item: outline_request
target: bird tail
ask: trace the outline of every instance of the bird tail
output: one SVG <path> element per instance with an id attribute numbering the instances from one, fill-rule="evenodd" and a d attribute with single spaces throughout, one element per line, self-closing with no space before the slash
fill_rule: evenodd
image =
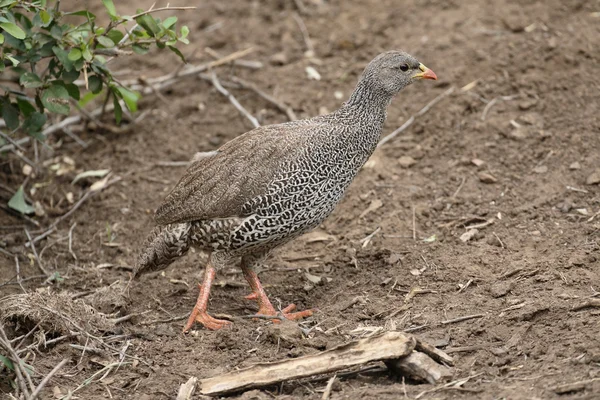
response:
<path id="1" fill-rule="evenodd" d="M 142 273 L 148 272 L 165 268 L 178 258 L 182 256 L 189 250 L 191 242 L 190 233 L 191 223 L 181 223 L 156 226 L 148 236 L 144 242 L 133 273 L 134 277 Z"/>

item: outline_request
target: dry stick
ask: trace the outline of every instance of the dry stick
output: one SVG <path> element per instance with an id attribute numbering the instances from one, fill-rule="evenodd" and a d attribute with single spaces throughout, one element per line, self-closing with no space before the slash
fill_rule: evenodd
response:
<path id="1" fill-rule="evenodd" d="M 335 373 L 334 376 L 330 378 L 330 379 L 327 384 L 322 396 L 322 400 L 329 400 L 332 390 L 333 386 L 333 382 L 334 383 L 337 376 Z"/>
<path id="2" fill-rule="evenodd" d="M 254 128 L 260 127 L 260 125 L 257 119 L 248 112 L 238 101 L 233 95 L 222 86 L 213 70 L 212 72 L 211 81 L 214 87 L 229 100 L 236 109 L 245 117 L 250 121 Z"/>
<path id="3" fill-rule="evenodd" d="M 252 69 L 259 69 L 263 67 L 263 63 L 259 61 L 246 60 L 242 59 L 233 60 L 233 65 L 247 68 Z M 217 52 L 209 47 L 207 47 L 203 50 L 212 57 L 216 59 L 221 59 L 222 55 Z"/>
<path id="4" fill-rule="evenodd" d="M 441 322 L 442 325 L 445 325 L 464 321 L 472 319 L 481 318 L 485 316 L 485 314 L 476 314 L 472 315 L 469 315 L 452 319 L 444 321 Z"/>
<path id="5" fill-rule="evenodd" d="M 403 125 L 388 135 L 381 139 L 377 146 L 380 147 L 392 139 L 413 124 L 416 118 L 421 116 L 430 110 L 430 109 L 444 98 L 454 92 L 455 88 L 456 87 L 452 86 L 444 92 L 432 100 L 426 105 L 418 112 L 410 117 Z"/>
<path id="6" fill-rule="evenodd" d="M 72 243 L 73 231 L 77 224 L 76 222 L 70 227 L 68 238 L 69 238 L 68 247 L 69 253 L 71 254 L 75 261 L 77 261 L 77 257 L 73 251 L 72 247 Z"/>
<path id="7" fill-rule="evenodd" d="M 201 394 L 208 395 L 219 395 L 256 387 L 266 386 L 304 377 L 331 372 L 375 361 L 398 358 L 406 356 L 412 352 L 416 344 L 414 337 L 397 332 L 386 332 L 384 334 L 348 343 L 316 354 L 270 363 L 257 364 L 245 369 L 230 372 L 222 375 L 200 380 Z"/>
<path id="8" fill-rule="evenodd" d="M 520 96 L 517 95 L 513 95 L 509 96 L 500 96 L 496 97 L 490 101 L 489 102 L 485 107 L 482 114 L 481 119 L 483 121 L 485 121 L 485 119 L 488 113 L 492 106 L 496 104 L 499 101 L 510 101 Z"/>
<path id="9" fill-rule="evenodd" d="M 294 12 L 291 14 L 298 25 L 302 34 L 304 42 L 305 42 L 307 52 L 309 57 L 314 57 L 315 53 L 313 45 L 311 40 L 306 26 L 303 20 L 298 13 Z"/>
<path id="10" fill-rule="evenodd" d="M 253 91 L 262 98 L 277 107 L 281 112 L 285 113 L 290 121 L 294 121 L 298 119 L 293 110 L 293 109 L 277 99 L 261 90 L 253 84 L 235 76 L 232 76 L 232 81 L 239 84 L 242 88 L 249 89 Z"/>
<path id="11" fill-rule="evenodd" d="M 22 363 L 22 361 L 12 346 L 5 333 L 3 325 L 0 322 L 0 345 L 5 348 L 13 362 L 14 370 L 17 377 L 17 382 L 19 386 L 21 391 L 26 399 L 29 398 L 29 390 L 24 376 L 27 376 L 30 386 L 31 391 L 35 390 L 29 376 Z"/>
<path id="12" fill-rule="evenodd" d="M 86 201 L 93 196 L 98 193 L 107 188 L 113 184 L 119 182 L 122 178 L 118 177 L 108 182 L 102 189 L 96 190 L 88 190 L 84 196 L 66 213 L 61 216 L 54 221 L 46 231 L 32 240 L 28 235 L 29 241 L 24 245 L 27 247 L 38 242 L 47 236 L 55 229 L 58 224 L 71 215 Z"/>
<path id="13" fill-rule="evenodd" d="M 41 391 L 44 387 L 49 381 L 52 377 L 54 375 L 70 360 L 66 359 L 63 359 L 60 363 L 53 368 L 48 375 L 46 375 L 31 395 L 31 397 L 27 400 L 35 400 L 35 398 L 39 395 Z"/>
<path id="14" fill-rule="evenodd" d="M 45 269 L 40 259 L 35 246 L 35 242 L 32 242 L 32 239 L 30 234 L 28 230 L 26 229 L 25 228 L 25 232 L 28 239 L 31 244 L 31 247 L 39 268 L 46 276 L 50 276 L 49 272 Z"/>
<path id="15" fill-rule="evenodd" d="M 16 272 L 16 277 L 17 281 L 23 292 L 23 293 L 27 293 L 22 284 L 21 278 L 20 275 L 20 267 L 18 257 L 17 255 L 14 255 L 15 264 Z"/>

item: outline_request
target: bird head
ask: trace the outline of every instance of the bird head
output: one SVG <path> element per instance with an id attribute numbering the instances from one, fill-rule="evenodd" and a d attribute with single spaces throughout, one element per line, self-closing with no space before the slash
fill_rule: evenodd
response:
<path id="1" fill-rule="evenodd" d="M 396 94 L 405 87 L 418 80 L 425 79 L 437 80 L 436 74 L 412 56 L 402 51 L 389 51 L 379 55 L 368 64 L 363 73 L 363 79 L 367 78 L 369 82 L 375 89 L 384 91 L 388 95 L 392 96 Z"/>

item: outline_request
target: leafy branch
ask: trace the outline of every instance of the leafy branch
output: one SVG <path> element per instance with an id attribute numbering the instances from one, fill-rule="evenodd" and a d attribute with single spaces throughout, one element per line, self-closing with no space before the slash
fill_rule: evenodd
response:
<path id="1" fill-rule="evenodd" d="M 0 113 L 9 133 L 0 135 L 0 146 L 7 142 L 14 143 L 11 136 L 25 134 L 43 141 L 45 136 L 41 134 L 50 114 L 69 115 L 72 101 L 82 107 L 96 97 L 103 96 L 106 102 L 112 100 L 115 122 L 120 123 L 123 114 L 122 103 L 131 113 L 136 111 L 140 93 L 121 84 L 115 79 L 107 64 L 116 56 L 129 53 L 146 54 L 153 45 L 163 50 L 167 48 L 185 61 L 183 55 L 177 47 L 180 43 L 188 44 L 189 29 L 185 26 L 177 27 L 177 17 L 171 16 L 164 19 L 154 18 L 151 14 L 160 11 L 190 9 L 195 7 L 165 7 L 146 10 L 137 10 L 135 15 L 127 16 L 119 15 L 112 0 L 102 0 L 110 20 L 109 26 L 103 27 L 98 24 L 96 15 L 87 10 L 65 12 L 60 10 L 60 0 L 51 6 L 47 0 L 0 0 L 0 71 L 3 75 L 0 81 Z M 85 83 L 85 91 L 74 82 L 82 76 Z M 131 29 L 126 28 L 129 22 L 136 23 Z"/>

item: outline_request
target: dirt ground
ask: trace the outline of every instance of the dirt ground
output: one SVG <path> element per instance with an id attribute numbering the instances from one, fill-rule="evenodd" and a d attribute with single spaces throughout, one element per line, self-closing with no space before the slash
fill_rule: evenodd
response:
<path id="1" fill-rule="evenodd" d="M 305 57 L 306 45 L 294 13 L 299 12 L 295 1 L 198 1 L 198 10 L 175 13 L 190 26 L 190 45 L 182 49 L 193 65 L 213 60 L 204 50 L 207 46 L 224 55 L 251 47 L 255 50 L 244 59 L 263 62 L 260 70 L 228 65 L 216 69 L 224 82 L 234 75 L 251 82 L 293 108 L 300 118 L 334 110 L 349 96 L 364 65 L 381 51 L 403 48 L 436 72 L 440 80 L 417 83 L 405 89 L 390 105 L 384 134 L 389 134 L 430 101 L 451 87 L 457 88 L 371 157 L 332 216 L 317 230 L 274 252 L 260 276 L 275 304 L 319 308 L 319 312 L 301 325 L 311 329 L 308 337 L 288 337 L 270 323 L 237 318 L 255 312 L 255 304 L 242 298 L 250 291 L 239 271 L 233 268 L 218 276 L 209 307 L 212 313 L 234 316 L 234 327 L 215 332 L 199 328 L 186 335 L 180 334 L 184 321 L 195 302 L 205 260 L 204 254 L 190 254 L 163 271 L 142 276 L 122 295 L 143 237 L 152 229 L 152 213 L 186 168 L 156 165 L 164 161 L 188 161 L 196 151 L 211 151 L 252 127 L 209 82 L 194 77 L 181 80 L 158 97 L 149 94 L 139 107 L 147 115 L 129 132 L 116 133 L 91 127 L 78 135 L 90 145 L 84 149 L 67 136 L 57 135 L 48 141 L 55 151 L 40 154 L 65 168 L 60 176 L 48 166 L 28 182 L 27 189 L 38 188 L 30 197 L 46 209 L 39 228 L 5 212 L 0 213 L 1 248 L 20 257 L 24 290 L 69 294 L 103 312 L 135 316 L 104 335 L 116 352 L 83 350 L 86 338 L 70 337 L 30 352 L 29 361 L 41 378 L 65 357 L 69 362 L 52 379 L 42 398 L 58 398 L 83 384 L 74 396 L 83 399 L 171 399 L 190 376 L 204 378 L 259 362 L 306 355 L 382 329 L 408 330 L 449 352 L 455 358 L 454 379 L 470 378 L 463 386 L 429 392 L 424 399 L 600 399 L 600 308 L 579 307 L 600 294 L 600 150 L 599 75 L 600 1 L 376 1 L 304 0 L 301 15 L 314 46 L 315 58 Z M 412 398 L 438 386 L 403 382 L 379 371 L 343 377 L 334 387 L 331 399 Z M 70 184 L 77 172 L 107 168 L 121 180 L 87 201 L 35 247 L 45 268 L 62 279 L 43 282 L 22 227 L 39 234 L 73 206 L 66 194 L 73 193 L 75 203 L 94 180 Z M 123 79 L 164 75 L 179 67 L 176 56 L 161 54 L 117 60 Z M 239 399 L 299 398 L 320 399 L 326 380 L 304 380 L 235 396 Z M 232 93 L 263 125 L 284 122 L 287 116 L 251 91 L 232 88 Z M 18 158 L 4 157 L 0 162 L 0 183 L 15 190 L 24 180 Z M 0 252 L 1 295 L 22 293 L 15 281 L 15 260 Z M 5 324 L 13 335 L 26 334 L 33 326 L 13 318 Z M 572 391 L 559 395 L 555 387 L 587 380 Z M 319 72 L 322 80 L 309 80 L 305 68 L 311 66 Z M 6 375 L 0 376 L 0 389 L 6 394 L 10 389 Z M 106 366 L 120 361 L 119 350 L 128 364 L 108 370 Z M 153 1 L 138 0 L 134 6 L 147 9 Z M 477 230 L 468 241 L 460 240 L 474 225 Z M 46 341 L 61 336 L 60 330 L 47 333 Z M 475 316 L 460 322 L 441 324 L 462 316 Z M 0 189 L 3 202 L 11 196 Z"/>

